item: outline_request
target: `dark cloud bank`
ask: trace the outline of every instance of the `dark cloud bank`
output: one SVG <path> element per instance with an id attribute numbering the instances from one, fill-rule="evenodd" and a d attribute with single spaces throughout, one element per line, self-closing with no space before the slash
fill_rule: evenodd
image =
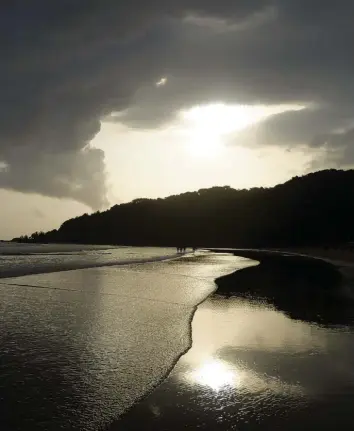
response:
<path id="1" fill-rule="evenodd" d="M 354 161 L 352 142 L 354 134 L 354 58 L 352 54 L 354 31 L 352 23 L 354 4 L 351 0 L 221 0 L 186 1 L 154 0 L 150 1 L 70 0 L 5 0 L 0 7 L 1 90 L 0 127 L 0 187 L 58 197 L 70 197 L 97 209 L 106 205 L 106 189 L 104 153 L 88 145 L 100 128 L 100 119 L 118 111 L 124 111 L 123 121 L 134 127 L 153 127 L 169 120 L 176 110 L 197 103 L 220 101 L 239 103 L 300 103 L 309 107 L 303 111 L 278 115 L 261 125 L 257 131 L 277 145 L 296 145 L 300 142 L 315 146 L 326 146 L 330 158 L 346 167 Z M 169 84 L 156 90 L 153 84 L 162 76 L 168 76 Z"/>

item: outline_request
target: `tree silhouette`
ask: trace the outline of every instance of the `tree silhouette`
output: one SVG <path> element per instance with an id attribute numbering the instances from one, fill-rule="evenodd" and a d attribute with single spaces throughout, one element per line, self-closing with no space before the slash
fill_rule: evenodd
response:
<path id="1" fill-rule="evenodd" d="M 309 174 L 301 177 L 295 177 L 283 184 L 270 188 L 254 188 L 247 190 L 236 190 L 228 186 L 206 189 L 170 196 L 164 199 L 136 199 L 129 203 L 117 205 L 106 211 L 87 214 L 65 221 L 58 230 L 53 230 L 47 233 L 37 232 L 28 237 L 14 238 L 14 241 L 31 242 L 55 242 L 105 244 L 170 246 L 183 245 L 206 247 L 259 247 L 301 245 L 326 245 L 354 240 L 354 202 L 353 198 L 354 186 L 354 170 L 345 171 L 332 169 Z"/>

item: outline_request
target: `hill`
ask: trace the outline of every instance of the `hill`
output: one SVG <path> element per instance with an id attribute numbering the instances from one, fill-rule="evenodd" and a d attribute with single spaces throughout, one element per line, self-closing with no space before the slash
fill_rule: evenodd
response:
<path id="1" fill-rule="evenodd" d="M 36 232 L 28 237 L 14 238 L 13 241 L 36 242 L 56 242 L 102 244 L 173 246 L 178 245 L 218 247 L 259 247 L 301 245 L 324 245 L 354 241 L 354 170 L 341 171 L 332 169 L 313 173 L 300 177 L 295 177 L 283 184 L 270 188 L 254 188 L 247 190 L 236 190 L 229 187 L 216 187 L 171 196 L 164 199 L 137 199 L 131 202 L 114 206 L 106 211 L 87 214 L 65 221 L 58 229 L 46 233 Z"/>

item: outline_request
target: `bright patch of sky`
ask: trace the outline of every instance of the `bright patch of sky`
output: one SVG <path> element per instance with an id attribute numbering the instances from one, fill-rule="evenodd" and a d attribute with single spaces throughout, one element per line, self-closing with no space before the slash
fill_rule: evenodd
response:
<path id="1" fill-rule="evenodd" d="M 255 186 L 271 186 L 286 180 L 295 175 L 301 175 L 315 155 L 314 151 L 299 147 L 289 152 L 286 148 L 267 146 L 261 147 L 248 147 L 246 141 L 239 145 L 225 145 L 228 136 L 255 125 L 269 116 L 291 110 L 298 110 L 303 108 L 297 105 L 253 106 L 227 105 L 218 103 L 202 106 L 195 106 L 178 113 L 176 121 L 157 130 L 130 128 L 121 123 L 103 123 L 100 132 L 91 143 L 105 151 L 107 170 L 109 177 L 111 193 L 122 201 L 129 201 L 138 197 L 161 197 L 218 185 L 229 185 L 236 188 L 247 188 Z"/>

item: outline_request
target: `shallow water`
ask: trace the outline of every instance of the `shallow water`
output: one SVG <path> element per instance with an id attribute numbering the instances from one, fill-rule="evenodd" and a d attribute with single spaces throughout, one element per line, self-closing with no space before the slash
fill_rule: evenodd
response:
<path id="1" fill-rule="evenodd" d="M 0 243 L 0 278 L 42 273 L 101 266 L 108 265 L 125 264 L 134 261 L 147 261 L 175 255 L 177 251 L 173 248 L 143 247 L 119 247 L 87 245 L 43 244 L 18 244 Z"/>
<path id="2" fill-rule="evenodd" d="M 201 255 L 197 257 L 187 256 L 180 259 L 146 264 L 96 268 L 10 278 L 0 280 L 0 403 L 1 411 L 0 428 L 6 430 L 56 430 L 60 429 L 81 430 L 169 430 L 185 428 L 211 430 L 243 430 L 354 429 L 352 410 L 354 395 L 354 313 L 346 308 L 346 324 L 318 324 L 311 320 L 295 320 L 290 300 L 277 302 L 277 310 L 272 304 L 256 297 L 251 298 L 208 296 L 216 289 L 215 278 L 257 263 L 229 255 Z M 313 309 L 309 316 L 315 316 L 317 311 Z"/>
<path id="3" fill-rule="evenodd" d="M 235 267 L 246 265 L 247 261 L 220 257 L 206 256 L 200 260 L 186 256 L 180 259 L 161 263 L 96 268 L 10 278 L 0 280 L 0 376 L 0 430 L 25 430 L 26 429 L 47 430 L 67 429 L 72 430 L 95 430 L 104 428 L 114 421 L 140 398 L 150 391 L 166 376 L 181 354 L 191 346 L 190 322 L 196 306 L 215 289 L 214 278 L 232 272 Z"/>
<path id="4" fill-rule="evenodd" d="M 184 428 L 210 430 L 266 430 L 331 429 L 350 430 L 354 429 L 353 403 L 354 399 L 354 320 L 349 318 L 346 325 L 319 325 L 310 321 L 293 320 L 287 314 L 287 310 L 276 309 L 271 304 L 256 298 L 249 299 L 233 297 L 227 299 L 214 294 L 199 306 L 192 323 L 193 344 L 191 349 L 180 359 L 167 379 L 151 394 L 111 427 L 112 430 L 170 430 Z"/>

